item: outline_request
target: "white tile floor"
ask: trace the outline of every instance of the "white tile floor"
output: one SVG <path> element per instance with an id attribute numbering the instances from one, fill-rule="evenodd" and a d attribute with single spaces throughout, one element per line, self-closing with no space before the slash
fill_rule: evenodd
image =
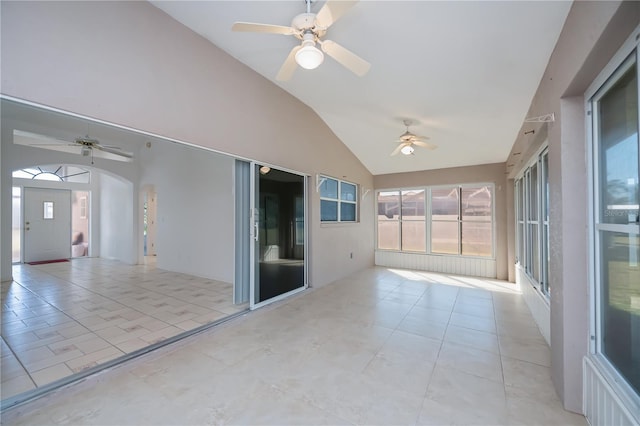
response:
<path id="1" fill-rule="evenodd" d="M 154 262 L 133 266 L 101 259 L 82 258 L 62 263 L 46 264 L 37 266 L 17 265 L 13 268 L 14 281 L 2 283 L 1 292 L 2 307 L 1 342 L 1 398 L 5 399 L 92 367 L 245 309 L 247 305 L 233 306 L 231 284 L 157 269 Z"/>
<path id="2" fill-rule="evenodd" d="M 584 417 L 564 411 L 551 385 L 548 347 L 535 326 L 522 298 L 509 283 L 426 273 L 372 268 L 317 290 L 311 290 L 279 304 L 250 313 L 211 330 L 125 364 L 119 368 L 46 398 L 3 413 L 3 424 L 69 424 L 140 425 L 163 424 L 417 424 L 424 425 L 463 424 L 494 424 L 586 425 Z"/>

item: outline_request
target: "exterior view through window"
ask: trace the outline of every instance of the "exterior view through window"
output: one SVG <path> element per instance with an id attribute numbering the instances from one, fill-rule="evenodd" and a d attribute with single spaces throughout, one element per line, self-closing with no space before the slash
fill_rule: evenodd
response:
<path id="1" fill-rule="evenodd" d="M 383 250 L 482 257 L 493 257 L 493 187 L 489 185 L 465 185 L 458 186 L 378 191 L 377 210 L 377 249 Z"/>
<path id="2" fill-rule="evenodd" d="M 596 302 L 595 311 L 598 331 L 596 353 L 602 355 L 636 393 L 640 393 L 640 278 L 639 171 L 638 112 L 638 86 L 636 52 L 634 52 L 618 69 L 591 99 L 593 122 L 593 181 L 595 207 L 594 230 L 596 269 Z"/>

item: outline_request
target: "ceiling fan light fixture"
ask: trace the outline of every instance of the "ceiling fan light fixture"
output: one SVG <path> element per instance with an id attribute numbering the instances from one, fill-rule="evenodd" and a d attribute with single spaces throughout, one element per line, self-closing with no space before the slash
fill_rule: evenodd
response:
<path id="1" fill-rule="evenodd" d="M 300 67 L 311 70 L 316 68 L 323 62 L 324 58 L 324 54 L 319 49 L 315 47 L 315 41 L 310 39 L 305 39 L 302 43 L 302 48 L 298 50 L 295 55 L 296 62 Z"/>
<path id="2" fill-rule="evenodd" d="M 271 170 L 272 169 L 268 166 L 261 166 L 259 170 L 262 175 L 264 175 L 268 174 Z"/>
<path id="3" fill-rule="evenodd" d="M 409 155 L 413 153 L 414 151 L 414 150 L 413 146 L 409 144 L 410 145 L 405 145 L 405 146 L 401 148 L 400 152 L 405 155 Z"/>
<path id="4" fill-rule="evenodd" d="M 91 148 L 87 146 L 82 146 L 81 151 L 81 155 L 84 156 L 89 156 L 91 153 Z"/>

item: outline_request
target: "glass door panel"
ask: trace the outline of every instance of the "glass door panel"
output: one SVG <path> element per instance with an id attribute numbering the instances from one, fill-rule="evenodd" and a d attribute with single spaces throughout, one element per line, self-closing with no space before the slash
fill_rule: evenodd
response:
<path id="1" fill-rule="evenodd" d="M 254 201 L 254 292 L 252 301 L 254 307 L 306 287 L 305 258 L 306 245 L 305 232 L 305 180 L 303 176 L 263 166 L 255 165 Z"/>

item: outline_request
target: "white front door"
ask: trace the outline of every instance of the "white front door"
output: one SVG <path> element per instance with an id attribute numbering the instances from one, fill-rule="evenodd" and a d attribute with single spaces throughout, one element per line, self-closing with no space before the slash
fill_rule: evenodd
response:
<path id="1" fill-rule="evenodd" d="M 71 254 L 71 190 L 42 189 L 38 188 L 24 188 L 24 262 L 44 261 L 69 258 Z"/>

